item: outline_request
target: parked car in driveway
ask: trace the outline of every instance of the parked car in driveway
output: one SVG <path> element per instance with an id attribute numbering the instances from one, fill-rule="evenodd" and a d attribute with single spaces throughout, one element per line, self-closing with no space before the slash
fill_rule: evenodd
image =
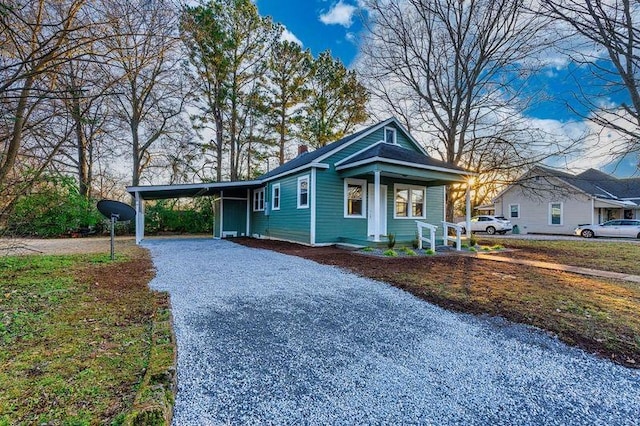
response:
<path id="1" fill-rule="evenodd" d="M 640 239 L 640 220 L 615 219 L 596 225 L 592 224 L 578 225 L 574 232 L 575 234 L 586 238 L 599 237 L 617 237 L 636 238 Z"/>
<path id="2" fill-rule="evenodd" d="M 471 232 L 486 232 L 491 235 L 496 233 L 503 234 L 512 230 L 512 223 L 508 220 L 500 219 L 494 216 L 484 215 L 471 217 Z M 457 223 L 457 225 L 462 227 L 465 234 L 466 230 L 466 222 L 465 221 Z"/>

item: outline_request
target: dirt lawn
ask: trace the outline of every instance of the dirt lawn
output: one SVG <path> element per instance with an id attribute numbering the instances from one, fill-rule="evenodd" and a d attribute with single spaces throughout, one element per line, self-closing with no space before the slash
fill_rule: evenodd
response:
<path id="1" fill-rule="evenodd" d="M 40 254 L 53 255 L 76 254 L 101 253 L 110 253 L 110 237 L 90 237 L 86 238 L 41 239 L 29 238 L 4 238 L 0 239 L 0 256 L 5 255 L 21 255 Z M 135 238 L 132 236 L 124 236 L 115 238 L 115 249 L 116 253 L 124 247 L 130 247 L 135 245 Z"/>

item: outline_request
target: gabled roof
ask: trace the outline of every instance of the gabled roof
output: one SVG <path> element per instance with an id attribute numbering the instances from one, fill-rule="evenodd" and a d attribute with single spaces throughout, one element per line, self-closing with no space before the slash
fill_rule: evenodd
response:
<path id="1" fill-rule="evenodd" d="M 403 127 L 394 116 L 383 121 L 379 122 L 350 135 L 346 136 L 339 140 L 312 151 L 304 153 L 269 172 L 259 177 L 259 179 L 267 181 L 277 176 L 285 174 L 291 173 L 295 170 L 320 164 L 319 162 L 369 134 L 388 125 L 393 124 L 416 146 L 416 148 L 426 155 L 426 153 L 422 147 Z"/>
<path id="2" fill-rule="evenodd" d="M 640 198 L 640 178 L 619 179 L 613 176 L 595 169 L 591 168 L 577 175 L 541 166 L 536 166 L 538 173 L 541 177 L 554 177 L 559 179 L 587 194 L 602 199 L 625 199 Z"/>
<path id="3" fill-rule="evenodd" d="M 339 169 L 343 169 L 352 166 L 369 162 L 367 160 L 378 161 L 393 160 L 391 162 L 419 164 L 430 168 L 437 169 L 462 172 L 468 174 L 466 170 L 452 164 L 434 159 L 423 154 L 405 148 L 400 146 L 382 142 L 373 145 L 367 149 L 347 159 L 346 161 L 340 162 Z"/>

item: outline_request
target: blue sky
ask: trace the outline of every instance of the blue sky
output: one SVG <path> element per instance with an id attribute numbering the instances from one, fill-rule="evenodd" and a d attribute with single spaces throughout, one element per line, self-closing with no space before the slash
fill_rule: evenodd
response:
<path id="1" fill-rule="evenodd" d="M 314 56 L 328 49 L 349 67 L 357 56 L 359 35 L 364 31 L 361 14 L 365 12 L 359 6 L 358 2 L 363 0 L 254 0 L 261 14 L 271 16 L 275 22 L 285 25 L 288 39 L 298 41 L 305 48 L 309 48 Z M 534 80 L 533 90 L 541 89 L 548 95 L 546 100 L 538 101 L 525 112 L 538 125 L 545 125 L 555 130 L 566 131 L 567 136 L 579 134 L 580 130 L 594 130 L 584 118 L 590 112 L 578 100 L 581 91 L 595 95 L 600 90 L 587 68 L 568 63 L 554 64 L 552 60 L 549 66 L 541 71 Z M 615 161 L 615 167 L 607 167 L 607 171 L 612 172 L 620 176 L 627 176 L 637 171 L 635 159 L 631 156 L 621 162 Z M 604 167 L 605 160 L 598 162 L 594 161 L 589 164 L 579 164 L 576 168 L 595 167 Z M 618 103 L 623 100 L 620 95 L 612 94 L 610 98 L 597 101 Z M 602 149 L 603 141 L 590 140 L 591 145 Z M 563 161 L 570 166 L 568 159 Z M 579 113 L 572 112 L 572 108 Z"/>

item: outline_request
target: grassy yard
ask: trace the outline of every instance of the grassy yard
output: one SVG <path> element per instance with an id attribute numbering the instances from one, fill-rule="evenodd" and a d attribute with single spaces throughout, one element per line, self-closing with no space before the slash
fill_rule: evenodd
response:
<path id="1" fill-rule="evenodd" d="M 62 424 L 67 425 L 120 424 L 133 401 L 137 387 L 146 370 L 150 349 L 152 317 L 159 295 L 150 291 L 146 285 L 153 275 L 151 261 L 144 250 L 131 247 L 112 264 L 107 254 L 88 255 L 0 257 L 0 384 L 0 425 L 29 424 Z"/>
<path id="2" fill-rule="evenodd" d="M 546 241 L 503 239 L 483 239 L 478 237 L 481 243 L 492 245 L 499 244 L 509 248 L 522 249 L 518 252 L 504 254 L 510 256 L 571 265 L 617 272 L 640 275 L 640 244 L 633 244 L 625 242 L 601 242 L 597 240 L 581 241 Z"/>

